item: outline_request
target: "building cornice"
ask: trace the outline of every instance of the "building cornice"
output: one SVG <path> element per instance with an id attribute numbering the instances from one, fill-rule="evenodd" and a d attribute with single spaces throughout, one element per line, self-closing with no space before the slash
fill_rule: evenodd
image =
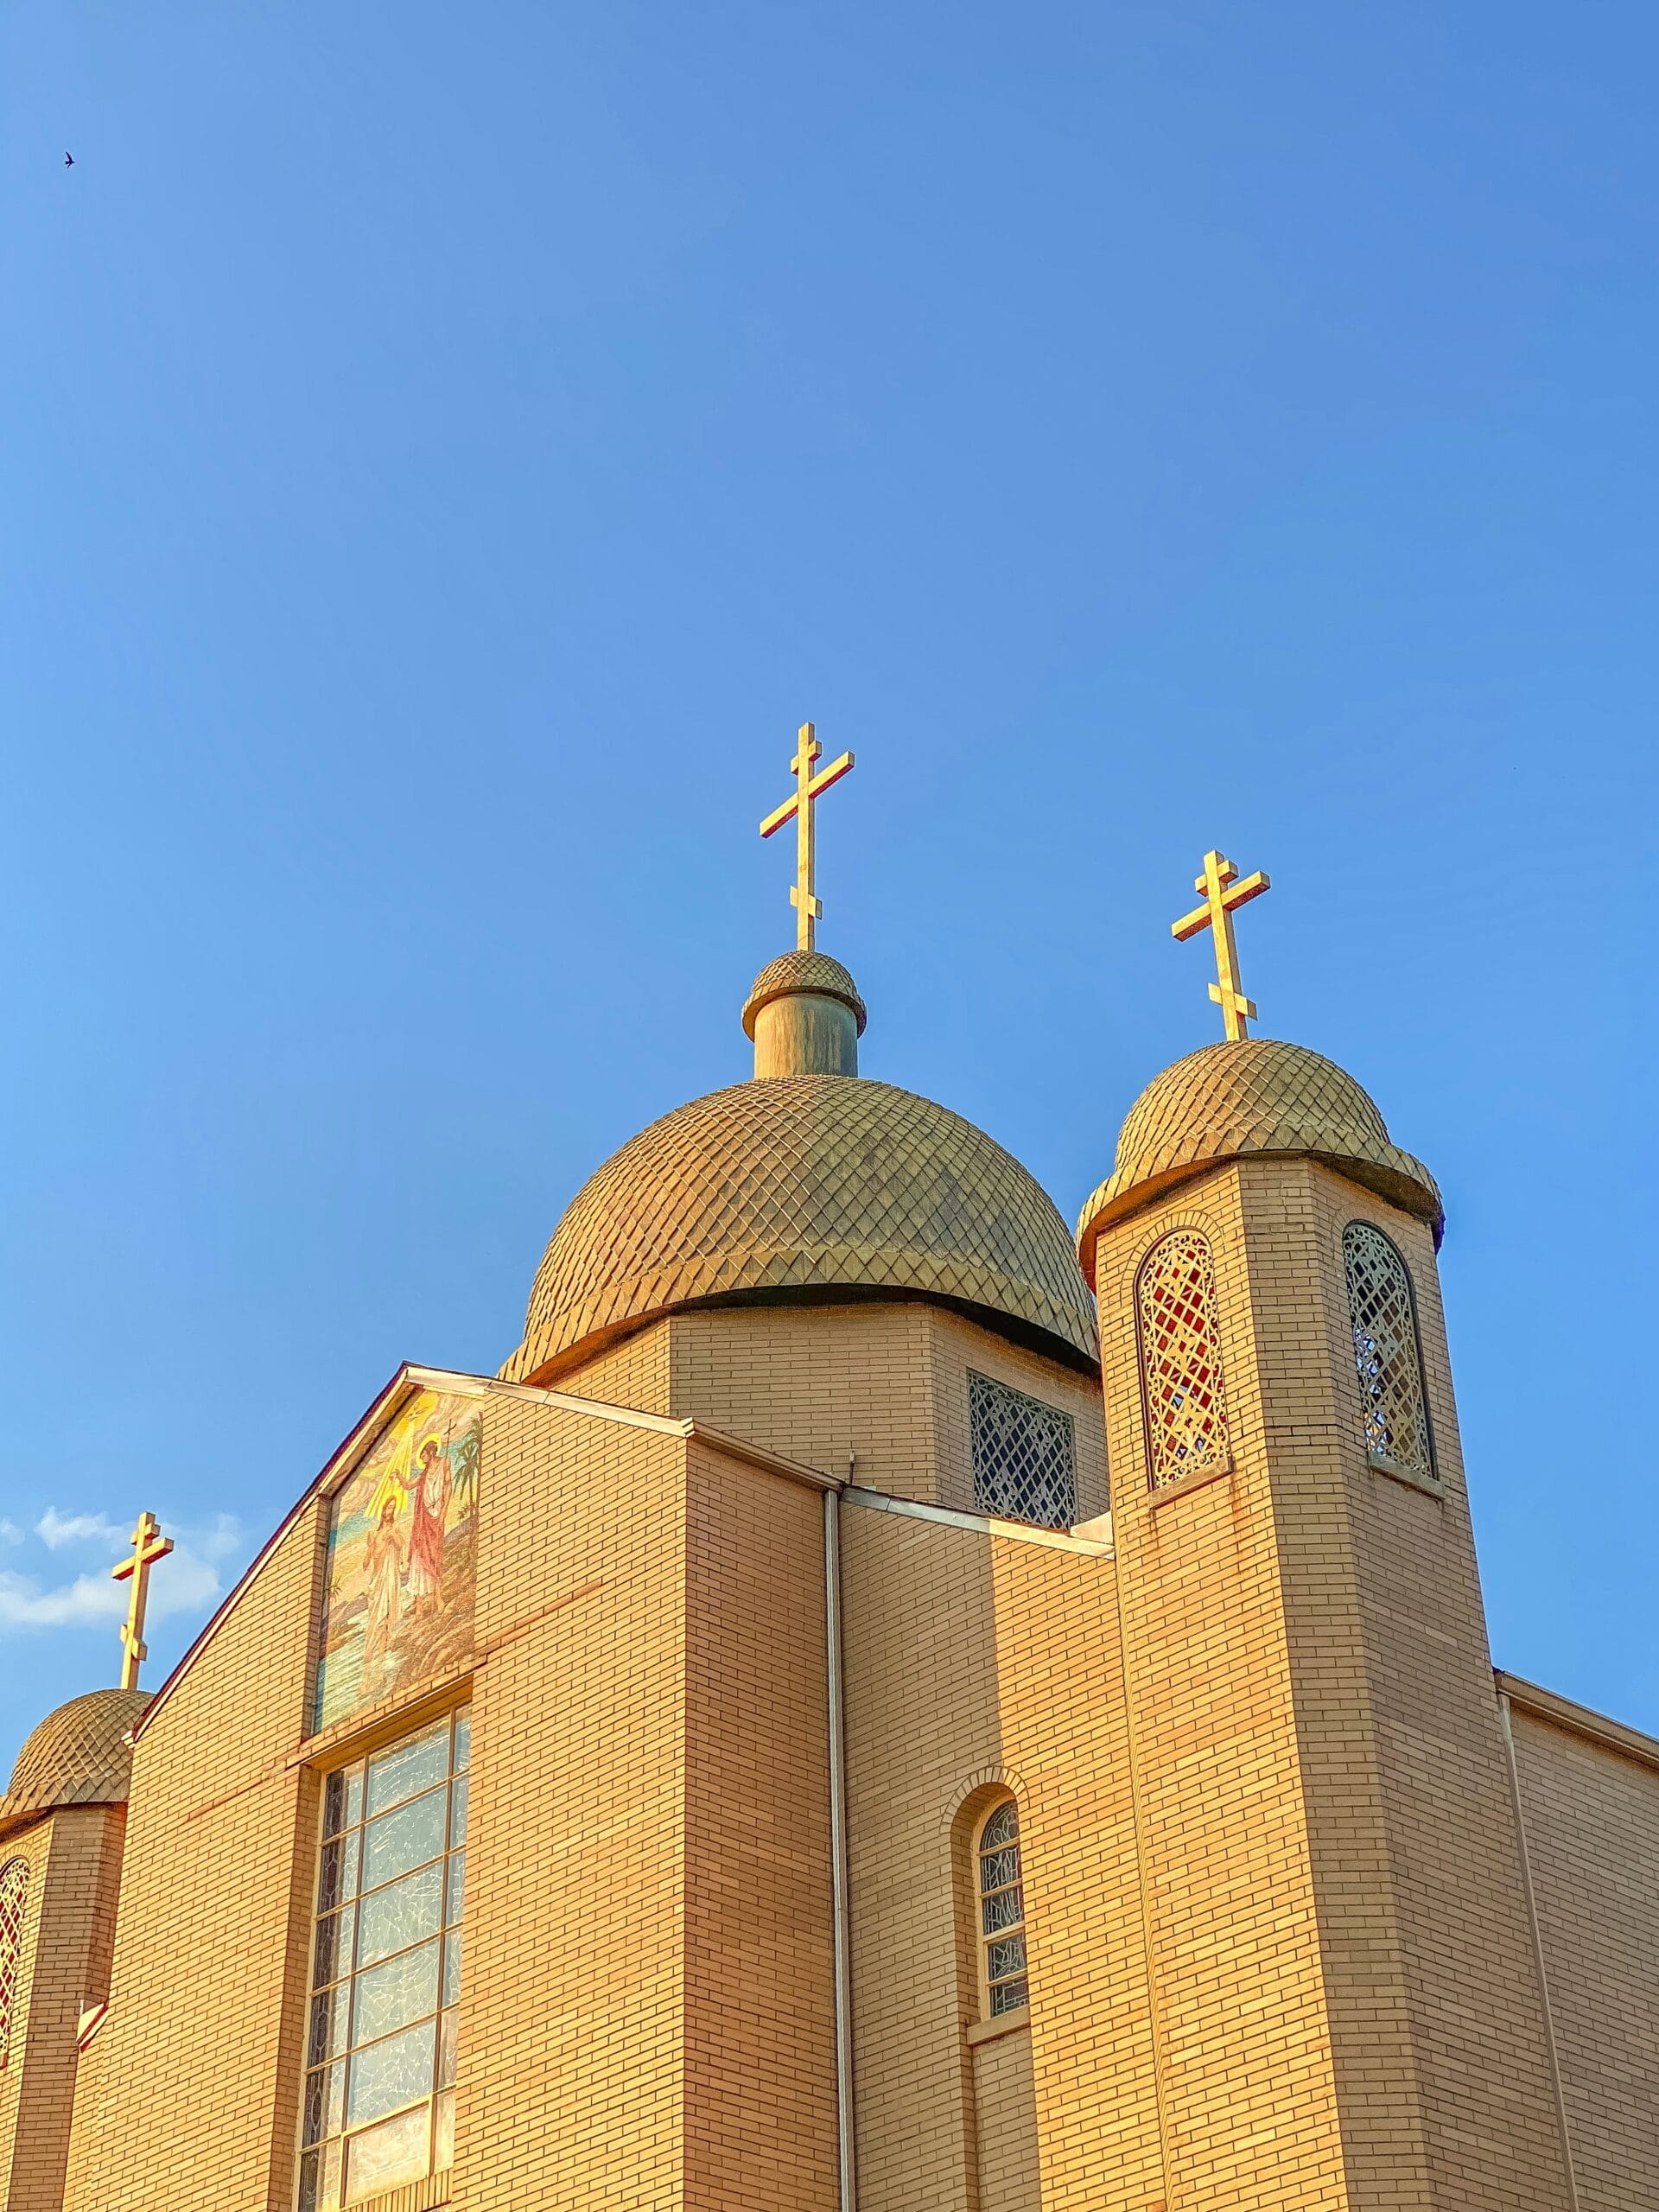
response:
<path id="1" fill-rule="evenodd" d="M 1514 1708 L 1570 1733 L 1578 1735 L 1659 1773 L 1659 1739 L 1501 1669 L 1493 1670 L 1497 1690 Z"/>

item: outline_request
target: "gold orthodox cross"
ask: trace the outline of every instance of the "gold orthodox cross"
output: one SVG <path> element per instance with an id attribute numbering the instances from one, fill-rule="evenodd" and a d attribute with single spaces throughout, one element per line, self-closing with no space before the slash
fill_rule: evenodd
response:
<path id="1" fill-rule="evenodd" d="M 812 768 L 822 754 L 810 721 L 798 728 L 797 752 L 790 765 L 798 784 L 795 794 L 766 817 L 760 824 L 760 835 L 766 839 L 791 818 L 796 819 L 798 834 L 798 879 L 790 897 L 798 912 L 798 950 L 810 951 L 814 947 L 816 921 L 823 911 L 815 893 L 815 803 L 819 797 L 855 766 L 854 753 L 846 751 L 815 775 Z"/>
<path id="2" fill-rule="evenodd" d="M 1233 911 L 1270 888 L 1269 876 L 1260 871 L 1241 880 L 1235 865 L 1214 849 L 1205 855 L 1203 874 L 1195 879 L 1194 888 L 1204 895 L 1205 903 L 1172 925 L 1172 934 L 1182 943 L 1207 927 L 1212 931 L 1219 981 L 1209 986 L 1209 995 L 1222 1008 L 1225 1037 L 1230 1041 L 1248 1038 L 1248 1022 L 1258 1010 L 1239 988 L 1237 957 L 1232 919 Z"/>
<path id="3" fill-rule="evenodd" d="M 118 1581 L 130 1577 L 132 1584 L 127 1618 L 119 1632 L 124 1651 L 121 1687 L 124 1690 L 137 1688 L 140 1663 L 148 1655 L 143 1635 L 150 1567 L 174 1550 L 173 1541 L 162 1536 L 157 1519 L 147 1510 L 141 1514 L 133 1533 L 131 1555 L 118 1563 L 111 1570 L 112 1578 Z"/>

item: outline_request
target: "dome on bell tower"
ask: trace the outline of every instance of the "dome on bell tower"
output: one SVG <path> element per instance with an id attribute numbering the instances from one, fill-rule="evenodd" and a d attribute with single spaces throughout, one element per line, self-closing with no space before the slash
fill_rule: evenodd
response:
<path id="1" fill-rule="evenodd" d="M 81 1695 L 53 1710 L 30 1733 L 18 1754 L 5 1795 L 0 1797 L 0 1820 L 68 1807 L 126 1802 L 132 1759 L 129 1732 L 149 1703 L 150 1692 L 109 1687 Z"/>
<path id="2" fill-rule="evenodd" d="M 1103 1230 L 1178 1185 L 1227 1161 L 1251 1155 L 1300 1155 L 1319 1160 L 1431 1224 L 1438 1244 L 1445 1222 L 1439 1187 L 1423 1163 L 1393 1145 L 1382 1116 L 1364 1089 L 1334 1062 L 1306 1048 L 1278 1040 L 1245 1037 L 1211 1044 L 1176 1062 L 1153 1080 L 1131 1108 L 1119 1135 L 1113 1173 L 1086 1201 L 1078 1222 L 1078 1248 L 1085 1274 L 1093 1281 L 1095 1242 Z"/>

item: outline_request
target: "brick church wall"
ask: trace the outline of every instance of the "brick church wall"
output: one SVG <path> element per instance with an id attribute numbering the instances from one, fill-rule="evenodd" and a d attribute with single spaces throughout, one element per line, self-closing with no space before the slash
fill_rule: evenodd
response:
<path id="1" fill-rule="evenodd" d="M 1516 1686 L 1510 1707 L 1518 1787 L 1570 2137 L 1580 2212 L 1655 2212 L 1659 2206 L 1659 1745 L 1600 1723 L 1594 1735 L 1578 1724 L 1587 1719 L 1560 1700 Z"/>
<path id="2" fill-rule="evenodd" d="M 842 1511 L 860 2212 L 1063 2212 L 1155 2206 L 1162 2197 L 1142 1960 L 1141 1894 L 1124 1751 L 1124 1723 L 1112 1561 L 1081 1552 L 847 1506 Z M 973 1815 L 1004 1787 L 1018 1795 L 1025 1857 L 1033 1999 L 1029 2026 L 984 2043 L 969 2040 L 977 2012 L 973 1897 L 965 1844 Z"/>
<path id="3" fill-rule="evenodd" d="M 107 2019 L 81 2060 L 65 2202 L 74 2212 L 153 2212 L 153 2208 L 258 2208 L 290 2202 L 303 1971 L 315 1832 L 306 1811 L 315 1797 L 296 1760 L 309 1703 L 318 1522 L 315 1507 L 302 1514 L 226 1614 L 200 1657 L 151 1712 L 137 1744 Z"/>
<path id="4" fill-rule="evenodd" d="M 1079 1521 L 1091 1519 L 1109 1506 L 1100 1394 L 1092 1379 L 927 1303 L 881 1302 L 830 1306 L 763 1306 L 687 1313 L 655 1324 L 559 1378 L 559 1389 L 644 1410 L 692 1415 L 839 1479 L 846 1478 L 852 1453 L 854 1483 L 887 1494 L 969 1511 L 975 1507 L 968 1412 L 968 1371 L 974 1369 L 1071 1414 L 1076 1448 Z"/>
<path id="5" fill-rule="evenodd" d="M 0 2071 L 0 2202 L 10 2212 L 55 2212 L 61 2202 L 77 2082 L 77 2033 L 80 2014 L 105 1996 L 127 1808 L 118 1805 L 62 1808 L 0 1842 L 0 1863 L 21 1858 L 31 1871 L 14 2001 L 9 2061 Z"/>

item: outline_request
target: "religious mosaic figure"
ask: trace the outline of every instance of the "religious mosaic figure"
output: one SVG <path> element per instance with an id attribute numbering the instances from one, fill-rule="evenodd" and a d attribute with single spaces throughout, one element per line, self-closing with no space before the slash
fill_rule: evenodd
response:
<path id="1" fill-rule="evenodd" d="M 481 1414 L 476 1397 L 422 1390 L 405 1401 L 334 1493 L 330 1502 L 327 1581 L 315 1725 L 325 1727 L 363 1705 L 378 1701 L 466 1659 L 472 1640 L 478 1477 L 481 1452 Z"/>
<path id="2" fill-rule="evenodd" d="M 400 1621 L 404 1554 L 402 1540 L 397 1527 L 397 1499 L 390 1492 L 383 1503 L 379 1521 L 365 1545 L 365 1571 L 369 1590 L 364 1652 L 364 1670 L 383 1663 Z"/>
<path id="3" fill-rule="evenodd" d="M 428 1436 L 420 1446 L 419 1465 L 410 1489 L 411 1525 L 407 1573 L 407 1592 L 416 1610 L 439 1602 L 443 1580 L 446 1516 L 454 1490 L 450 1459 L 436 1436 Z"/>

